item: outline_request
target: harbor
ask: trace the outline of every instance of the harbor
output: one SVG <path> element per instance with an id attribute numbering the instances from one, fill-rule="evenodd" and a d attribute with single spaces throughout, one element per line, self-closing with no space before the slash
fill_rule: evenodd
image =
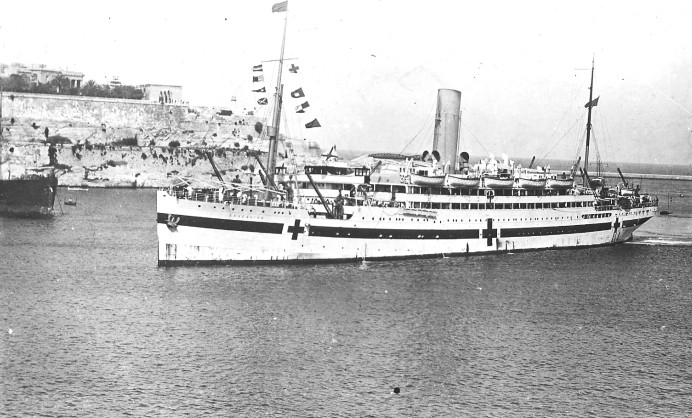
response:
<path id="1" fill-rule="evenodd" d="M 681 181 L 692 181 L 692 175 L 684 174 L 686 175 L 668 174 L 659 174 L 649 173 L 645 174 L 639 173 L 631 173 L 627 175 L 634 180 L 640 179 L 651 180 Z M 607 172 L 603 174 L 604 177 L 612 179 L 620 179 L 618 173 L 613 173 Z"/>
<path id="2" fill-rule="evenodd" d="M 692 80 L 690 6 L 681 2 L 632 7 L 591 1 L 548 7 L 543 3 L 354 1 L 337 5 L 311 0 L 262 0 L 179 7 L 150 2 L 120 5 L 38 2 L 33 13 L 20 2 L 4 3 L 0 23 L 0 249 L 4 263 L 0 280 L 1 417 L 187 416 L 252 417 L 684 417 L 692 410 L 689 357 L 692 328 L 692 257 Z"/>
<path id="3" fill-rule="evenodd" d="M 585 121 L 584 135 L 577 138 L 577 149 L 584 147 L 583 155 L 574 155 L 569 170 L 553 172 L 541 159 L 524 166 L 503 153 L 498 159 L 492 154 L 476 162 L 471 161 L 469 153 L 461 148 L 461 91 L 447 88 L 437 88 L 435 111 L 425 119 L 435 121 L 433 128 L 423 135 L 434 138 L 418 159 L 399 154 L 361 156 L 350 162 L 339 161 L 333 146 L 320 162 L 300 166 L 294 156 L 280 155 L 284 97 L 283 71 L 287 28 L 287 2 L 276 4 L 271 12 L 284 14 L 281 48 L 271 100 L 262 99 L 262 103 L 271 105 L 272 112 L 267 124 L 268 151 L 265 162 L 256 158 L 264 174 L 257 189 L 243 188 L 226 180 L 216 166 L 211 152 L 205 154 L 216 178 L 202 186 L 182 177 L 178 183 L 157 192 L 158 265 L 162 267 L 220 264 L 267 264 L 331 262 L 425 258 L 598 246 L 620 244 L 634 239 L 635 231 L 658 214 L 659 199 L 625 178 L 620 167 L 618 184 L 608 184 L 599 171 L 588 164 L 590 156 L 601 166 L 601 155 L 590 155 L 591 149 L 598 151 L 592 117 L 600 96 L 594 96 L 595 60 L 591 61 L 590 82 L 582 116 Z M 304 125 L 306 129 L 323 127 L 316 118 Z M 300 87 L 289 94 L 293 98 L 304 97 Z M 253 76 L 253 82 L 270 82 L 262 76 Z M 261 63 L 253 68 L 253 72 L 265 72 Z M 302 104 L 296 113 L 304 112 Z"/>
<path id="4" fill-rule="evenodd" d="M 490 411 L 578 411 L 617 416 L 622 410 L 636 410 L 642 415 L 655 415 L 663 409 L 674 416 L 687 412 L 685 352 L 690 334 L 688 256 L 692 243 L 692 199 L 675 199 L 669 208 L 675 216 L 654 218 L 639 229 L 635 240 L 619 246 L 468 257 L 320 265 L 157 268 L 154 189 L 92 189 L 78 194 L 78 206 L 65 207 L 48 223 L 15 219 L 0 220 L 3 233 L 0 248 L 14 274 L 4 278 L 0 295 L 6 315 L 0 322 L 3 354 L 8 359 L 1 386 L 9 401 L 4 404 L 6 414 L 117 415 L 124 409 L 135 415 L 201 415 L 219 410 L 232 415 L 392 415 L 482 415 Z M 661 195 L 692 195 L 692 182 L 652 182 Z M 601 393 L 603 387 L 626 395 L 618 402 Z M 48 232 L 51 238 L 45 245 L 35 246 Z"/>

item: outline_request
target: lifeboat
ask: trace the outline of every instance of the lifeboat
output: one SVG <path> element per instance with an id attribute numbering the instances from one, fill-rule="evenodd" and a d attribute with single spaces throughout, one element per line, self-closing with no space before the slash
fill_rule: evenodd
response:
<path id="1" fill-rule="evenodd" d="M 517 183 L 518 187 L 528 189 L 538 189 L 546 187 L 546 178 L 525 178 L 521 177 L 517 179 Z"/>
<path id="2" fill-rule="evenodd" d="M 575 181 L 571 178 L 558 178 L 554 177 L 556 178 L 549 178 L 547 181 L 547 187 L 553 189 L 567 189 L 572 187 L 574 182 Z"/>
<path id="3" fill-rule="evenodd" d="M 546 187 L 547 177 L 545 171 L 540 169 L 522 169 L 517 173 L 516 178 L 517 186 L 521 188 L 528 189 L 538 189 Z"/>
<path id="4" fill-rule="evenodd" d="M 444 186 L 446 177 L 445 175 L 430 176 L 426 176 L 415 174 L 411 174 L 410 177 L 411 184 L 418 186 L 431 187 L 440 186 L 438 187 Z"/>
<path id="5" fill-rule="evenodd" d="M 590 180 L 590 184 L 592 188 L 599 188 L 604 186 L 605 184 L 605 180 L 601 177 L 597 177 L 595 178 L 591 178 Z"/>
<path id="6" fill-rule="evenodd" d="M 510 177 L 500 176 L 486 176 L 483 180 L 486 188 L 497 189 L 512 188 L 514 184 L 514 179 Z"/>
<path id="7" fill-rule="evenodd" d="M 471 175 L 455 174 L 449 174 L 447 177 L 447 186 L 454 188 L 477 188 L 480 184 L 480 177 Z"/>

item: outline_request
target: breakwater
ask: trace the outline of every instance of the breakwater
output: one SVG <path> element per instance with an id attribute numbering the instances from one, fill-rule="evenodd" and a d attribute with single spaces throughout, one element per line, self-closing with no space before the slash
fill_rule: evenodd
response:
<path id="1" fill-rule="evenodd" d="M 665 174 L 639 173 L 629 173 L 624 176 L 628 182 L 632 182 L 637 183 L 641 180 L 660 180 L 683 181 L 692 181 L 692 175 L 677 175 Z M 603 173 L 603 177 L 610 179 L 615 179 L 620 180 L 620 177 L 618 173 L 608 173 Z"/>

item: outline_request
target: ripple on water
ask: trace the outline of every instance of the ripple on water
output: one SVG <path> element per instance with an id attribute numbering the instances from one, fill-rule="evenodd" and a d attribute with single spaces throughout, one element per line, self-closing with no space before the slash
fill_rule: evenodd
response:
<path id="1" fill-rule="evenodd" d="M 301 416 L 683 416 L 691 409 L 689 347 L 692 283 L 686 278 L 691 266 L 687 246 L 639 245 L 447 259 L 360 263 L 320 266 L 157 268 L 152 190 L 121 191 L 117 201 L 106 191 L 90 191 L 83 208 L 99 208 L 48 222 L 6 223 L 1 246 L 12 273 L 0 287 L 0 356 L 4 358 L 2 386 L 7 414 L 36 416 L 205 415 L 234 416 L 276 415 Z M 116 215 L 126 210 L 132 222 Z M 676 232 L 661 239 L 680 240 Z"/>

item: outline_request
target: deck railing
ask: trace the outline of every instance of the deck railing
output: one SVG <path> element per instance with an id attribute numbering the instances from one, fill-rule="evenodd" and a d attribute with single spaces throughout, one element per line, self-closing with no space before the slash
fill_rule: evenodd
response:
<path id="1" fill-rule="evenodd" d="M 172 191 L 168 190 L 169 194 L 179 199 L 183 199 L 197 201 L 215 203 L 229 203 L 235 205 L 241 205 L 263 207 L 296 208 L 292 202 L 288 202 L 284 200 L 266 200 L 253 197 L 249 197 L 246 195 L 237 196 L 227 192 L 219 199 L 220 196 L 218 190 L 204 191 L 197 191 L 191 192 L 178 190 Z"/>
<path id="2" fill-rule="evenodd" d="M 226 191 L 221 197 L 218 190 L 196 190 L 191 193 L 186 190 L 172 190 L 168 189 L 167 191 L 170 195 L 180 199 L 223 204 L 228 203 L 235 205 L 240 205 L 262 207 L 290 208 L 294 209 L 300 206 L 313 205 L 321 207 L 321 202 L 315 198 L 305 198 L 295 202 L 289 201 L 282 199 L 267 200 L 254 197 L 250 197 L 246 194 L 236 194 L 232 191 Z M 641 200 L 632 202 L 630 209 L 641 208 L 658 206 L 658 198 L 653 198 L 647 201 Z M 622 206 L 615 204 L 608 205 L 596 205 L 594 210 L 598 211 L 619 210 Z M 345 199 L 348 206 L 364 206 L 365 200 L 361 198 L 356 199 L 350 197 Z M 374 206 L 392 205 L 394 203 L 401 204 L 404 202 L 393 202 L 389 201 L 385 202 L 374 201 L 370 204 Z M 461 205 L 459 209 L 471 209 L 473 205 Z"/>

